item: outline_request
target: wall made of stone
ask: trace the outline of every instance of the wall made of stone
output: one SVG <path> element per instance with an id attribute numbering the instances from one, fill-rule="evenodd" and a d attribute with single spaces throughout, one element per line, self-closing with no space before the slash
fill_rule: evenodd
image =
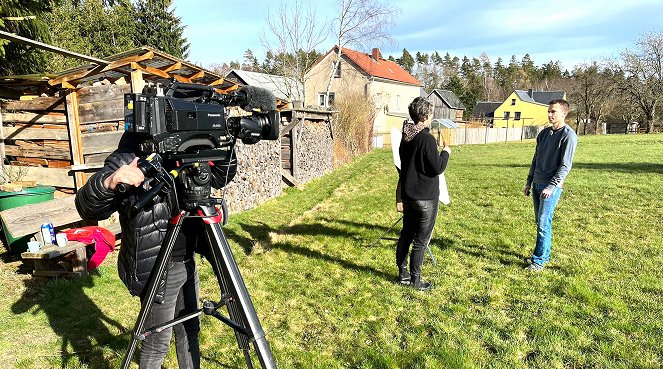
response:
<path id="1" fill-rule="evenodd" d="M 329 123 L 325 121 L 308 121 L 307 119 L 299 130 L 297 140 L 298 149 L 297 150 L 298 166 L 295 178 L 299 183 L 303 183 L 321 176 L 333 170 L 333 141 L 330 130 Z"/>

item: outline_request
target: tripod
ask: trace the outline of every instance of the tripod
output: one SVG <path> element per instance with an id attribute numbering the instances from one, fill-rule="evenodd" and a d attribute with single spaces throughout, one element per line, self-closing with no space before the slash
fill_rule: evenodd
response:
<path id="1" fill-rule="evenodd" d="M 151 334 L 157 334 L 163 330 L 190 319 L 196 318 L 203 314 L 212 316 L 222 321 L 233 329 L 239 346 L 243 353 L 248 369 L 254 368 L 250 349 L 251 343 L 262 369 L 276 368 L 269 346 L 248 292 L 221 225 L 224 213 L 218 214 L 214 200 L 210 197 L 211 189 L 209 164 L 197 162 L 192 165 L 184 166 L 176 178 L 178 187 L 175 194 L 182 192 L 183 196 L 180 213 L 171 218 L 160 250 L 145 290 L 145 295 L 134 327 L 132 340 L 128 348 L 124 361 L 123 368 L 128 369 L 138 343 Z M 166 272 L 177 237 L 181 229 L 182 223 L 187 216 L 199 216 L 203 219 L 205 232 L 209 240 L 208 258 L 220 288 L 221 293 L 220 302 L 205 301 L 202 307 L 196 311 L 176 318 L 159 326 L 144 329 L 157 293 L 159 284 Z M 165 190 L 176 190 L 170 187 L 162 178 L 136 205 L 142 207 L 158 193 Z M 229 317 L 225 317 L 217 310 L 223 306 L 227 308 Z"/>

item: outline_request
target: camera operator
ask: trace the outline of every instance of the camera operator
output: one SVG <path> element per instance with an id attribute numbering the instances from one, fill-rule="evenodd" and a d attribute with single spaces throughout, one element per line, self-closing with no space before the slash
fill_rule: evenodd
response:
<path id="1" fill-rule="evenodd" d="M 405 123 L 403 127 L 403 137 L 399 149 L 401 161 L 401 170 L 399 174 L 399 182 L 403 204 L 403 226 L 398 242 L 396 252 L 396 262 L 399 269 L 399 283 L 408 284 L 418 290 L 426 291 L 431 289 L 431 283 L 421 280 L 421 270 L 425 249 L 431 238 L 437 215 L 440 192 L 439 187 L 439 175 L 444 172 L 451 152 L 450 148 L 444 144 L 443 150 L 438 154 L 435 138 L 429 133 L 432 105 L 425 98 L 417 97 L 408 106 L 409 113 L 414 123 Z M 412 249 L 410 254 L 409 271 L 407 257 L 411 243 Z"/>
<path id="2" fill-rule="evenodd" d="M 118 258 L 118 274 L 131 294 L 143 300 L 145 288 L 161 247 L 171 217 L 177 213 L 176 197 L 171 193 L 158 195 L 141 210 L 135 211 L 132 207 L 150 187 L 138 165 L 139 139 L 135 133 L 126 132 L 122 137 L 118 147 L 106 160 L 103 168 L 88 179 L 87 183 L 76 193 L 76 208 L 83 219 L 96 221 L 106 219 L 115 211 L 119 213 L 122 232 L 122 244 Z M 205 250 L 208 242 L 202 231 L 203 223 L 196 219 L 185 219 L 174 246 L 171 260 L 164 278 L 158 282 L 158 291 L 146 324 L 147 328 L 156 326 L 182 315 L 195 311 L 198 307 L 199 284 L 194 255 L 195 250 Z M 177 358 L 180 368 L 200 368 L 199 336 L 200 318 L 185 321 L 174 326 Z M 144 369 L 160 368 L 169 348 L 173 328 L 168 328 L 161 332 L 149 335 L 142 341 L 139 368 Z M 212 167 L 212 187 L 221 188 L 225 183 L 224 162 Z M 165 170 L 175 169 L 175 163 L 163 162 Z M 228 173 L 230 182 L 236 171 L 236 163 Z M 120 183 L 130 189 L 124 191 L 117 191 Z"/>

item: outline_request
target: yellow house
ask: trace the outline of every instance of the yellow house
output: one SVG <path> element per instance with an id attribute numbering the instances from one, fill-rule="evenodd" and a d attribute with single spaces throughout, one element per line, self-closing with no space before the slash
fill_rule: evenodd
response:
<path id="1" fill-rule="evenodd" d="M 408 117 L 407 105 L 416 97 L 420 97 L 423 84 L 396 63 L 382 58 L 379 49 L 374 48 L 371 54 L 364 53 L 345 48 L 342 49 L 340 62 L 331 81 L 329 100 L 325 93 L 330 80 L 330 73 L 338 51 L 338 45 L 330 50 L 307 71 L 305 78 L 305 105 L 313 105 L 327 107 L 332 106 L 335 100 L 347 96 L 358 96 L 367 97 L 375 103 L 376 114 L 374 125 L 374 136 L 386 135 L 391 127 L 401 128 L 404 119 Z"/>
<path id="2" fill-rule="evenodd" d="M 548 123 L 547 112 L 549 102 L 555 99 L 566 98 L 565 91 L 536 91 L 530 90 L 516 90 L 495 110 L 493 123 L 495 127 L 517 127 L 525 125 L 544 125 Z"/>

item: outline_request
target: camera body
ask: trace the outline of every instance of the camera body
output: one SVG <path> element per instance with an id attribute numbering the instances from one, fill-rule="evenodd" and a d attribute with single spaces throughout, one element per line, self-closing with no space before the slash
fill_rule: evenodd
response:
<path id="1" fill-rule="evenodd" d="M 124 95 L 125 131 L 135 133 L 141 136 L 140 150 L 146 154 L 157 153 L 166 158 L 187 158 L 191 160 L 225 159 L 231 151 L 233 143 L 240 138 L 244 144 L 254 144 L 262 140 L 277 140 L 279 133 L 280 116 L 276 108 L 276 98 L 267 90 L 250 86 L 246 86 L 228 94 L 219 94 L 214 87 L 202 85 L 173 82 L 165 90 L 159 85 L 147 86 L 142 93 L 130 93 Z M 227 118 L 227 107 L 238 106 L 246 110 L 250 108 L 251 115 Z"/>

